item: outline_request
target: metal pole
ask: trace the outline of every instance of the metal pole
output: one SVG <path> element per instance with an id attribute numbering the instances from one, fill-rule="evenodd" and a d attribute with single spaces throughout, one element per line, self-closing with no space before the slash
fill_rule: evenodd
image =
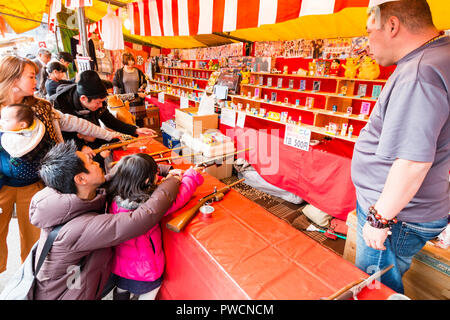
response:
<path id="1" fill-rule="evenodd" d="M 81 7 L 77 9 L 77 15 L 79 31 L 80 44 L 82 49 L 82 53 L 84 57 L 89 57 L 88 50 L 88 41 L 87 36 L 86 23 L 84 7 Z"/>
<path id="2" fill-rule="evenodd" d="M 58 35 L 57 37 L 58 30 L 58 26 L 55 26 L 55 37 L 57 52 L 59 53 L 60 51 L 58 41 Z"/>

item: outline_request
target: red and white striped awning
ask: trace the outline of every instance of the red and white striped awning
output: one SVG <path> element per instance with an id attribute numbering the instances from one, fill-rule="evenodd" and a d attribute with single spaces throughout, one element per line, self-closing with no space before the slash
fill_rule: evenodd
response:
<path id="1" fill-rule="evenodd" d="M 66 0 L 65 2 L 65 6 L 68 8 L 73 9 L 81 7 L 85 7 L 92 6 L 93 4 L 93 0 Z"/>
<path id="2" fill-rule="evenodd" d="M 314 15 L 332 14 L 349 7 L 367 7 L 370 0 L 142 0 L 128 4 L 128 15 L 131 22 L 131 34 L 143 36 L 192 36 L 200 34 L 210 34 L 216 32 L 230 32 L 241 29 L 254 28 L 264 25 L 274 24 L 298 18 L 303 16 Z"/>

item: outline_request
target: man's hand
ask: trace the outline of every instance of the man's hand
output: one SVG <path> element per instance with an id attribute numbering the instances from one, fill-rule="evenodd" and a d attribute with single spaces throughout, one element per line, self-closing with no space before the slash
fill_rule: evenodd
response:
<path id="1" fill-rule="evenodd" d="M 91 158 L 95 157 L 96 155 L 92 148 L 91 148 L 88 146 L 84 145 L 81 150 L 81 152 L 85 153 L 87 155 Z"/>
<path id="2" fill-rule="evenodd" d="M 156 132 L 153 130 L 148 128 L 142 127 L 144 128 L 138 128 L 136 129 L 136 133 L 140 135 L 156 135 Z"/>
<path id="3" fill-rule="evenodd" d="M 370 226 L 368 222 L 366 222 L 363 228 L 362 232 L 364 241 L 366 242 L 366 245 L 374 249 L 379 250 L 386 250 L 386 248 L 384 244 L 389 234 L 388 235 L 389 228 L 385 228 L 381 229 Z"/>
<path id="4" fill-rule="evenodd" d="M 107 150 L 100 152 L 100 155 L 104 158 L 106 158 L 110 156 L 111 152 L 111 150 Z"/>
<path id="5" fill-rule="evenodd" d="M 140 98 L 144 99 L 146 97 L 146 93 L 144 92 L 139 92 L 137 93 Z"/>

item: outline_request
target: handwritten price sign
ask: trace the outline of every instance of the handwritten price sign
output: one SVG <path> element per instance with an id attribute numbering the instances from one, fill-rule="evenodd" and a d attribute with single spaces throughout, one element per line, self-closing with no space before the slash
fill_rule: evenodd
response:
<path id="1" fill-rule="evenodd" d="M 292 125 L 287 124 L 285 133 L 284 144 L 292 147 L 300 149 L 300 150 L 309 151 L 309 145 L 311 137 L 311 130 L 303 127 Z"/>

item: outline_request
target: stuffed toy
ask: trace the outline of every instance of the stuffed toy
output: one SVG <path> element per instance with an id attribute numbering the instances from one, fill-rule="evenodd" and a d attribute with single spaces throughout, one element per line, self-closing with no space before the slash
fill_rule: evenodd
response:
<path id="1" fill-rule="evenodd" d="M 314 58 L 312 61 L 308 63 L 308 71 L 309 69 L 308 74 L 310 76 L 314 76 L 316 72 L 316 61 Z"/>
<path id="2" fill-rule="evenodd" d="M 242 71 L 242 77 L 241 84 L 247 84 L 249 83 L 250 73 L 251 72 L 246 71 Z"/>
<path id="3" fill-rule="evenodd" d="M 368 56 L 365 56 L 359 68 L 358 78 L 361 79 L 369 80 L 373 80 L 377 79 L 380 74 L 380 70 L 379 65 L 376 63 L 377 62 Z"/>
<path id="4" fill-rule="evenodd" d="M 123 101 L 116 95 L 110 95 L 107 100 L 108 108 L 110 111 L 115 117 L 123 122 L 128 123 L 126 124 L 136 125 L 136 121 L 135 116 L 128 110 L 130 109 L 129 105 L 129 101 L 126 101 L 124 105 Z"/>
<path id="5" fill-rule="evenodd" d="M 333 59 L 332 63 L 331 63 L 329 75 L 332 76 L 338 76 L 338 74 L 340 66 L 340 60 L 338 59 Z"/>
<path id="6" fill-rule="evenodd" d="M 346 60 L 346 64 L 341 66 L 346 70 L 344 75 L 345 75 L 346 78 L 355 78 L 356 76 L 359 65 L 356 58 L 347 58 Z"/>

